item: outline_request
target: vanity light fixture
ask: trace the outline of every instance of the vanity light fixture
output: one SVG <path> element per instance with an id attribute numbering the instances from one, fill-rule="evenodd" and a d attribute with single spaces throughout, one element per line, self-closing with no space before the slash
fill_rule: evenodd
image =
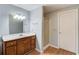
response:
<path id="1" fill-rule="evenodd" d="M 19 16 L 17 15 L 13 15 L 14 20 L 15 19 L 19 18 Z"/>
<path id="2" fill-rule="evenodd" d="M 17 14 L 13 16 L 14 19 L 23 20 L 27 17 L 20 15 L 18 15 Z"/>
<path id="3" fill-rule="evenodd" d="M 21 19 L 25 19 L 27 17 L 23 16 L 22 15 Z"/>

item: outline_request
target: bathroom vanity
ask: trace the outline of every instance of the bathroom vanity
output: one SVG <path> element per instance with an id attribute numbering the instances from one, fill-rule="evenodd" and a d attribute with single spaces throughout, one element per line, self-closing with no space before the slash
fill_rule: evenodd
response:
<path id="1" fill-rule="evenodd" d="M 34 33 L 30 33 L 32 34 L 23 34 L 12 36 L 8 37 L 10 36 L 7 37 L 6 35 L 3 39 L 3 55 L 22 55 L 27 54 L 34 49 L 35 49 L 36 45 L 36 37 Z"/>

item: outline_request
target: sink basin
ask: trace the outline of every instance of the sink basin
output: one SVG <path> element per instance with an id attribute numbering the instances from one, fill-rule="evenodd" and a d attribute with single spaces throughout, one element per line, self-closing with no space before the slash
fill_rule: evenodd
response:
<path id="1" fill-rule="evenodd" d="M 19 34 L 19 36 L 23 36 L 23 34 Z"/>

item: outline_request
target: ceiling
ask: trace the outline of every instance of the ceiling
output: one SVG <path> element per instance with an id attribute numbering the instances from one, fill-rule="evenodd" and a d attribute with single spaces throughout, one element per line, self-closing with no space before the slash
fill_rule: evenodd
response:
<path id="1" fill-rule="evenodd" d="M 74 4 L 48 4 L 50 5 L 45 5 L 44 8 L 44 13 L 47 13 L 57 10 L 68 7 L 72 6 Z"/>
<path id="2" fill-rule="evenodd" d="M 38 4 L 13 4 L 16 6 L 27 10 L 30 11 L 39 7 L 40 6 L 42 5 Z"/>
<path id="3" fill-rule="evenodd" d="M 43 4 L 45 5 L 37 4 L 16 4 L 14 5 L 20 7 L 29 11 L 32 11 L 34 9 L 40 7 L 38 6 L 43 6 L 44 8 L 44 13 L 48 13 L 52 11 L 59 10 L 59 9 L 69 7 L 73 5 L 74 4 Z"/>

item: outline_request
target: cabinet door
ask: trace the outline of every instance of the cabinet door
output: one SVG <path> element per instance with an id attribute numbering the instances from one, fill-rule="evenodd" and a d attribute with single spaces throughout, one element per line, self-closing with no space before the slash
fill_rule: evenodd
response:
<path id="1" fill-rule="evenodd" d="M 36 46 L 36 42 L 35 37 L 31 37 L 31 49 L 34 49 Z"/>
<path id="2" fill-rule="evenodd" d="M 24 54 L 24 47 L 25 49 L 24 45 L 25 47 L 24 42 L 23 40 L 18 40 L 17 43 L 17 54 L 20 55 Z"/>
<path id="3" fill-rule="evenodd" d="M 25 53 L 31 50 L 30 45 L 30 40 L 31 39 L 27 38 L 24 40 L 25 50 L 24 48 L 25 52 Z"/>
<path id="4" fill-rule="evenodd" d="M 33 50 L 36 46 L 35 45 L 35 39 L 32 39 L 31 42 L 31 47 Z"/>
<path id="5" fill-rule="evenodd" d="M 4 50 L 6 50 L 5 53 L 7 55 L 16 55 L 16 46 L 12 46 L 8 47 Z"/>

